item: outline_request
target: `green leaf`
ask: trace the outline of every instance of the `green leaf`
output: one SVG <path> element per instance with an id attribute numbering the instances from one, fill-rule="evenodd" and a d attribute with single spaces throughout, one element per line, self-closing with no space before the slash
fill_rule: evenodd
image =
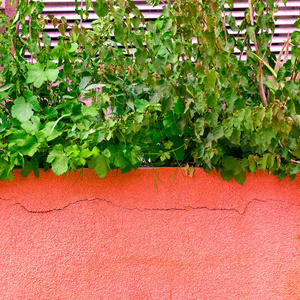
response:
<path id="1" fill-rule="evenodd" d="M 300 18 L 299 18 L 295 21 L 294 26 L 295 27 L 298 29 L 300 29 Z"/>
<path id="2" fill-rule="evenodd" d="M 261 168 L 265 173 L 265 171 L 267 167 L 267 165 L 268 155 L 265 154 L 258 162 L 260 166 L 260 170 Z"/>
<path id="3" fill-rule="evenodd" d="M 174 110 L 175 114 L 180 115 L 182 115 L 184 112 L 184 107 L 180 99 L 178 97 L 174 102 Z"/>
<path id="4" fill-rule="evenodd" d="M 266 0 L 266 2 L 270 9 L 273 10 L 274 8 L 274 0 Z"/>
<path id="5" fill-rule="evenodd" d="M 47 157 L 47 161 L 48 163 L 52 163 L 55 159 L 60 157 L 64 154 L 64 150 L 63 145 L 59 144 L 56 145 L 52 148 L 54 149 L 52 149 Z"/>
<path id="6" fill-rule="evenodd" d="M 79 86 L 79 90 L 81 90 L 85 89 L 91 80 L 93 78 L 90 76 L 85 76 L 81 81 Z"/>
<path id="7" fill-rule="evenodd" d="M 226 88 L 226 90 L 224 92 L 225 100 L 227 103 L 227 112 L 230 113 L 232 112 L 234 107 L 235 101 L 236 101 L 238 97 L 236 91 L 234 91 L 230 88 Z"/>
<path id="8" fill-rule="evenodd" d="M 154 34 L 156 31 L 156 23 L 153 21 L 149 21 L 148 23 L 147 21 L 146 29 L 150 32 Z"/>
<path id="9" fill-rule="evenodd" d="M 217 101 L 215 93 L 214 94 L 213 92 L 209 94 L 207 98 L 207 104 L 210 108 L 215 109 L 217 105 Z"/>
<path id="10" fill-rule="evenodd" d="M 61 157 L 56 158 L 54 162 L 52 163 L 51 167 L 53 172 L 56 176 L 61 175 L 67 172 L 68 170 L 68 163 L 69 159 L 67 157 L 63 156 Z"/>
<path id="11" fill-rule="evenodd" d="M 234 17 L 230 14 L 231 15 L 226 15 L 225 19 L 227 24 L 230 25 L 232 31 L 238 31 L 238 27 L 236 25 L 236 21 Z"/>
<path id="12" fill-rule="evenodd" d="M 97 156 L 92 158 L 88 163 L 89 170 L 90 169 L 94 169 L 96 173 L 100 178 L 104 178 L 110 170 L 105 158 L 101 155 L 97 155 Z"/>
<path id="13" fill-rule="evenodd" d="M 134 105 L 136 108 L 137 109 L 142 110 L 140 111 L 144 111 L 146 107 L 148 107 L 150 103 L 148 101 L 141 99 L 136 100 L 134 101 Z"/>
<path id="14" fill-rule="evenodd" d="M 47 123 L 46 122 L 45 128 L 42 130 L 41 131 L 44 135 L 44 136 L 47 140 L 48 141 L 54 140 L 55 139 L 62 134 L 62 131 L 59 131 L 55 129 L 57 122 L 52 121 Z"/>
<path id="15" fill-rule="evenodd" d="M 51 38 L 47 33 L 43 32 L 42 34 L 42 38 L 43 42 L 46 47 L 50 47 L 51 45 Z"/>
<path id="16" fill-rule="evenodd" d="M 216 79 L 217 75 L 216 77 L 216 71 L 211 69 L 211 71 L 210 69 L 207 73 L 207 81 L 210 86 L 214 88 L 215 87 Z"/>
<path id="17" fill-rule="evenodd" d="M 26 80 L 26 83 L 33 83 L 34 86 L 38 88 L 40 88 L 45 81 L 47 81 L 47 76 L 45 71 L 40 63 L 36 63 L 35 65 L 29 65 L 28 68 L 29 71 L 28 72 Z"/>
<path id="18" fill-rule="evenodd" d="M 121 26 L 114 26 L 114 35 L 117 41 L 118 42 L 122 44 L 123 44 L 125 36 L 125 31 L 123 27 Z M 142 44 L 141 43 L 140 48 L 142 48 Z"/>
<path id="19" fill-rule="evenodd" d="M 13 84 L 6 84 L 8 85 L 4 85 L 0 87 L 0 92 L 3 92 L 9 89 L 13 86 L 15 85 Z"/>
<path id="20" fill-rule="evenodd" d="M 28 104 L 29 102 L 33 110 L 38 111 L 40 111 L 40 105 L 38 100 L 36 96 L 33 96 L 33 93 L 31 91 L 27 91 L 25 94 L 26 100 L 27 98 Z"/>
<path id="21" fill-rule="evenodd" d="M 195 123 L 195 129 L 196 133 L 199 137 L 203 135 L 204 134 L 205 124 L 204 119 L 200 119 L 199 117 Z"/>
<path id="22" fill-rule="evenodd" d="M 233 144 L 239 145 L 240 143 L 241 131 L 237 130 L 238 129 L 234 129 L 232 135 L 230 137 L 230 142 Z"/>
<path id="23" fill-rule="evenodd" d="M 241 171 L 241 172 L 235 175 L 234 176 L 235 179 L 237 183 L 241 184 L 242 185 L 243 185 L 246 179 L 246 171 Z"/>
<path id="24" fill-rule="evenodd" d="M 300 45 L 300 32 L 298 31 L 293 31 L 292 35 L 291 36 L 291 42 L 294 44 Z"/>
<path id="25" fill-rule="evenodd" d="M 226 171 L 228 170 L 221 169 L 220 174 L 223 180 L 228 181 L 230 181 L 232 179 L 233 175 L 231 171 Z"/>
<path id="26" fill-rule="evenodd" d="M 14 102 L 14 104 L 12 107 L 12 116 L 17 119 L 21 122 L 25 122 L 29 120 L 33 114 L 33 112 L 32 107 L 30 103 L 26 103 L 23 97 L 19 97 L 21 98 L 17 98 Z"/>
<path id="27" fill-rule="evenodd" d="M 54 81 L 57 79 L 59 72 L 59 70 L 57 69 L 46 69 L 45 73 L 46 75 L 47 80 Z"/>
<path id="28" fill-rule="evenodd" d="M 156 69 L 159 74 L 164 74 L 164 69 L 167 61 L 166 60 L 164 57 L 158 57 L 160 56 L 156 57 L 154 61 L 154 65 Z"/>
<path id="29" fill-rule="evenodd" d="M 147 57 L 147 51 L 144 49 L 137 49 L 136 53 L 135 54 L 136 59 L 137 63 L 141 65 L 144 64 L 145 61 Z"/>
<path id="30" fill-rule="evenodd" d="M 109 10 L 107 2 L 104 0 L 97 0 L 95 4 L 94 5 L 94 12 L 100 17 L 105 17 L 109 12 Z"/>
<path id="31" fill-rule="evenodd" d="M 81 111 L 83 115 L 87 116 L 96 117 L 98 114 L 99 113 L 96 107 L 90 107 L 85 105 L 81 107 Z"/>
<path id="32" fill-rule="evenodd" d="M 41 13 L 42 15 L 44 7 L 44 3 L 40 1 L 37 1 L 37 9 L 40 15 Z"/>
<path id="33" fill-rule="evenodd" d="M 78 47 L 79 47 L 78 43 L 74 42 L 73 44 L 72 42 L 70 49 L 68 51 L 69 53 L 73 53 L 73 52 L 77 51 Z"/>
<path id="34" fill-rule="evenodd" d="M 214 140 L 218 140 L 218 139 L 223 137 L 224 136 L 223 127 L 221 124 L 219 124 L 214 128 L 213 128 L 212 132 Z"/>
<path id="35" fill-rule="evenodd" d="M 292 152 L 293 155 L 299 159 L 300 159 L 300 145 L 297 145 L 296 149 L 293 151 Z"/>
<path id="36" fill-rule="evenodd" d="M 254 26 L 249 26 L 247 29 L 248 34 L 251 41 L 254 42 L 255 28 Z"/>
<path id="37" fill-rule="evenodd" d="M 35 65 L 28 65 L 28 71 L 26 81 L 26 83 L 33 83 L 34 87 L 40 88 L 44 82 L 48 80 L 53 81 L 57 79 L 59 71 L 56 66 L 56 64 L 48 60 L 47 64 L 47 68 L 45 71 L 44 68 L 40 63 L 36 63 Z"/>
<path id="38" fill-rule="evenodd" d="M 28 121 L 22 123 L 21 126 L 28 134 L 34 135 L 39 129 L 37 123 L 34 123 L 28 120 Z"/>
<path id="39" fill-rule="evenodd" d="M 116 8 L 114 14 L 115 21 L 118 26 L 122 24 L 123 23 L 124 13 L 123 15 L 123 10 L 120 8 Z"/>
<path id="40" fill-rule="evenodd" d="M 230 156 L 226 157 L 224 161 L 223 166 L 225 169 L 226 170 L 233 170 L 235 168 L 236 162 L 236 158 L 232 157 L 233 156 Z"/>

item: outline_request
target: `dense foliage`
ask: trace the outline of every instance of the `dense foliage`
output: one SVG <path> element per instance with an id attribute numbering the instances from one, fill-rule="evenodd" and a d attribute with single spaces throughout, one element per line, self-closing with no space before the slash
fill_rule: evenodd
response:
<path id="1" fill-rule="evenodd" d="M 292 180 L 300 170 L 300 150 L 299 137 L 300 107 L 299 79 L 300 55 L 300 33 L 297 29 L 288 38 L 278 59 L 269 51 L 275 27 L 274 23 L 276 8 L 273 0 L 253 0 L 241 25 L 237 26 L 234 18 L 226 7 L 233 7 L 233 0 L 206 0 L 166 1 L 159 19 L 146 22 L 144 17 L 131 0 L 97 0 L 94 4 L 89 0 L 84 10 L 76 3 L 76 11 L 83 19 L 87 18 L 91 7 L 100 18 L 92 23 L 92 30 L 85 29 L 81 20 L 71 25 L 63 16 L 60 20 L 51 14 L 45 18 L 42 14 L 44 4 L 40 1 L 19 0 L 14 17 L 10 20 L 3 14 L 0 21 L 3 32 L 0 36 L 0 64 L 2 68 L 0 94 L 0 179 L 13 179 L 12 169 L 23 168 L 22 175 L 27 176 L 32 170 L 37 177 L 40 167 L 51 168 L 56 175 L 88 166 L 103 178 L 110 169 L 118 168 L 125 173 L 142 165 L 153 166 L 183 166 L 191 172 L 194 166 L 201 166 L 208 172 L 212 169 L 220 170 L 223 179 L 229 180 L 233 177 L 241 184 L 246 180 L 246 171 L 266 170 L 283 178 L 288 174 Z M 45 31 L 45 26 L 54 26 L 59 32 L 59 43 L 51 49 L 51 38 Z M 291 59 L 287 59 L 287 50 L 291 49 Z M 300 29 L 300 20 L 294 25 Z"/>

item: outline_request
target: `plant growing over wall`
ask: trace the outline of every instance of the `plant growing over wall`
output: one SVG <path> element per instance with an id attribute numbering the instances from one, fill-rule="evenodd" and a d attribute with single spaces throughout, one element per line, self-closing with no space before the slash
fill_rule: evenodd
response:
<path id="1" fill-rule="evenodd" d="M 249 7 L 240 26 L 236 25 L 234 17 L 229 13 L 224 0 L 208 0 L 166 1 L 159 19 L 148 22 L 131 0 L 97 0 L 94 4 L 89 0 L 83 10 L 76 1 L 76 12 L 84 19 L 91 7 L 99 18 L 92 22 L 92 29 L 85 28 L 80 21 L 71 24 L 63 17 L 59 19 L 52 15 L 46 17 L 42 15 L 44 4 L 40 1 L 19 0 L 14 18 L 8 20 L 6 15 L 1 15 L 0 25 L 4 30 L 0 37 L 0 64 L 2 68 L 0 94 L 0 179 L 13 179 L 13 168 L 22 168 L 22 175 L 27 176 L 32 170 L 37 177 L 40 167 L 51 168 L 56 175 L 88 166 L 102 178 L 112 169 L 118 168 L 125 173 L 142 165 L 155 166 L 201 166 L 208 172 L 212 169 L 220 170 L 223 179 L 229 180 L 233 177 L 242 185 L 246 178 L 246 171 L 266 170 L 283 178 L 288 175 L 293 179 L 300 170 L 299 123 L 300 119 L 299 84 L 300 32 L 296 29 L 288 39 L 278 59 L 269 51 L 275 27 L 274 23 L 276 8 L 274 1 L 249 0 Z M 58 44 L 51 49 L 51 38 L 45 31 L 45 26 L 55 26 L 60 34 Z M 284 51 L 291 46 L 291 59 L 287 59 Z M 237 34 L 237 38 L 227 30 L 227 26 Z M 228 7 L 233 7 L 233 1 L 227 0 Z M 294 25 L 300 30 L 300 19 Z"/>

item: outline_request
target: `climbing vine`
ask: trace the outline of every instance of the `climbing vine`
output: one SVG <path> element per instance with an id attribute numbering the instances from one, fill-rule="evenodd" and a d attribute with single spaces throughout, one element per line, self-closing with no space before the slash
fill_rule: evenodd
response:
<path id="1" fill-rule="evenodd" d="M 168 166 L 183 167 L 191 172 L 194 167 L 203 167 L 206 173 L 213 169 L 220 171 L 222 178 L 229 181 L 234 177 L 238 183 L 243 184 L 247 173 L 263 170 L 283 178 L 288 175 L 293 179 L 300 170 L 300 154 L 299 133 L 300 111 L 299 75 L 300 61 L 300 19 L 295 22 L 296 30 L 286 39 L 284 47 L 277 58 L 270 50 L 275 27 L 277 5 L 272 1 L 251 0 L 242 23 L 238 26 L 230 12 L 234 4 L 232 0 L 186 0 L 164 1 L 161 15 L 156 20 L 148 21 L 131 0 L 98 0 L 94 3 L 88 0 L 84 9 L 76 2 L 76 12 L 82 20 L 71 24 L 65 17 L 59 18 L 53 15 L 43 16 L 44 2 L 19 0 L 16 9 L 16 14 L 12 19 L 0 14 L 0 65 L 3 70 L 0 77 L 0 179 L 13 179 L 14 168 L 22 168 L 22 175 L 26 176 L 32 171 L 39 177 L 39 168 L 50 169 L 57 175 L 65 174 L 71 170 L 88 167 L 104 178 L 110 170 L 117 168 L 123 173 L 142 166 Z M 51 38 L 45 31 L 46 26 L 54 26 L 59 34 L 58 43 L 52 48 Z M 98 16 L 89 29 L 84 27 L 84 20 L 88 17 L 91 7 Z M 160 1 L 153 0 L 152 5 L 158 5 Z M 291 49 L 291 59 L 287 54 Z"/>

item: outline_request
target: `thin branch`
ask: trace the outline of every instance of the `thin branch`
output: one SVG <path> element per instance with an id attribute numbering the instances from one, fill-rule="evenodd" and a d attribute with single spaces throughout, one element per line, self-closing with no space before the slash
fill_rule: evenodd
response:
<path id="1" fill-rule="evenodd" d="M 295 160 L 291 159 L 290 161 L 299 165 L 300 165 L 300 161 Z"/>

